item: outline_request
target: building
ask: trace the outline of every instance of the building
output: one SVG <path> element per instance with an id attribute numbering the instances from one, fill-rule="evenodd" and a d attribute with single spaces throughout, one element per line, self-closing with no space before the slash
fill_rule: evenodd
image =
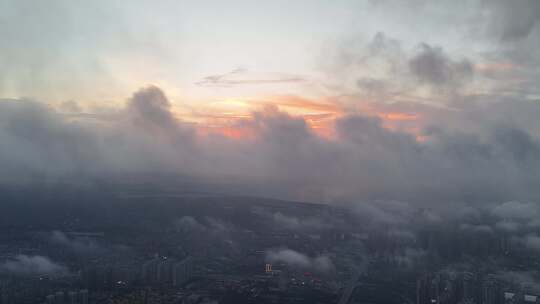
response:
<path id="1" fill-rule="evenodd" d="M 265 272 L 268 273 L 272 273 L 272 264 L 267 263 L 265 266 Z"/>
<path id="2" fill-rule="evenodd" d="M 46 303 L 49 304 L 55 304 L 55 295 L 53 294 L 49 295 L 46 298 Z"/>
<path id="3" fill-rule="evenodd" d="M 79 291 L 79 296 L 80 304 L 87 304 L 89 303 L 88 296 L 88 290 L 86 289 L 84 289 Z"/>
<path id="4" fill-rule="evenodd" d="M 173 270 L 174 262 L 168 259 L 164 259 L 157 264 L 156 275 L 156 281 L 161 284 L 172 283 L 173 277 Z"/>
<path id="5" fill-rule="evenodd" d="M 490 276 L 484 280 L 482 288 L 482 304 L 504 304 L 504 295 L 502 289 L 498 280 L 494 277 Z"/>
<path id="6" fill-rule="evenodd" d="M 417 296 L 417 304 L 434 304 L 439 303 L 439 285 L 440 281 L 438 277 L 435 277 L 429 274 L 426 274 L 417 280 L 417 288 L 416 292 Z"/>
<path id="7" fill-rule="evenodd" d="M 176 286 L 182 285 L 184 284 L 192 278 L 193 274 L 193 265 L 192 258 L 188 257 L 183 260 L 174 264 L 173 271 L 173 285 Z"/>
<path id="8" fill-rule="evenodd" d="M 157 268 L 160 261 L 158 258 L 156 258 L 146 262 L 142 265 L 141 275 L 142 281 L 148 284 L 149 283 L 155 283 L 157 279 Z"/>
<path id="9" fill-rule="evenodd" d="M 68 294 L 68 298 L 67 300 L 69 304 L 78 304 L 79 302 L 78 297 L 78 293 L 73 291 L 70 291 Z"/>
<path id="10" fill-rule="evenodd" d="M 60 291 L 59 291 L 55 293 L 55 304 L 63 304 L 65 303 L 64 299 L 65 297 L 64 292 Z"/>

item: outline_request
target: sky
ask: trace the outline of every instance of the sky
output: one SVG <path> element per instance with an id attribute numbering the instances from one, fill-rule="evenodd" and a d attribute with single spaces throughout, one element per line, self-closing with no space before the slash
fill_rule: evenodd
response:
<path id="1" fill-rule="evenodd" d="M 209 180 L 265 185 L 262 195 L 323 202 L 379 198 L 427 201 L 537 199 L 540 195 L 535 185 L 540 181 L 539 107 L 540 21 L 540 2 L 534 0 L 408 1 L 387 0 L 215 1 L 62 1 L 0 0 L 0 131 L 2 179 L 7 181 L 29 176 L 51 178 L 74 176 L 100 177 L 123 173 L 146 175 L 166 172 Z"/>

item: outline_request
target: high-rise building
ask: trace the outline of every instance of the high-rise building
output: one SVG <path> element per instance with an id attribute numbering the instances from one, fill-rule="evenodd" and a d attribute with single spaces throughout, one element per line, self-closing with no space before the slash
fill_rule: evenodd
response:
<path id="1" fill-rule="evenodd" d="M 458 297 L 461 301 L 466 302 L 479 303 L 481 299 L 479 299 L 479 293 L 480 287 L 476 275 L 470 272 L 464 272 L 461 276 L 461 287 L 459 297 Z"/>
<path id="2" fill-rule="evenodd" d="M 80 304 L 88 304 L 88 290 L 86 289 L 84 289 L 79 291 L 79 296 Z"/>
<path id="3" fill-rule="evenodd" d="M 70 291 L 68 294 L 68 303 L 71 304 L 77 304 L 79 303 L 78 298 L 78 293 L 73 291 Z"/>
<path id="4" fill-rule="evenodd" d="M 183 260 L 175 264 L 173 270 L 173 285 L 177 286 L 185 283 L 189 280 L 190 280 L 193 275 L 193 265 L 191 257 L 188 257 Z"/>
<path id="5" fill-rule="evenodd" d="M 504 301 L 504 296 L 500 284 L 496 278 L 491 275 L 484 280 L 482 288 L 482 304 L 502 304 Z"/>
<path id="6" fill-rule="evenodd" d="M 417 304 L 439 304 L 439 299 L 440 279 L 438 276 L 434 276 L 427 274 L 417 280 Z"/>
<path id="7" fill-rule="evenodd" d="M 55 304 L 63 304 L 65 303 L 64 299 L 65 295 L 64 297 L 64 292 L 60 291 L 59 291 L 55 293 Z"/>
<path id="8" fill-rule="evenodd" d="M 157 265 L 156 278 L 158 283 L 165 284 L 163 283 L 168 283 L 172 282 L 173 276 L 173 268 L 174 264 L 171 260 L 167 259 L 160 261 Z"/>
<path id="9" fill-rule="evenodd" d="M 49 304 L 55 304 L 56 300 L 55 302 L 55 295 L 53 294 L 51 294 L 47 296 L 46 299 L 46 303 Z"/>
<path id="10" fill-rule="evenodd" d="M 156 258 L 149 261 L 145 262 L 142 266 L 141 274 L 143 282 L 148 283 L 155 283 L 157 279 L 157 269 L 158 263 L 161 261 L 157 258 Z"/>
<path id="11" fill-rule="evenodd" d="M 10 298 L 8 293 L 7 290 L 3 289 L 1 290 L 0 291 L 0 303 L 4 304 L 5 303 L 10 303 Z"/>

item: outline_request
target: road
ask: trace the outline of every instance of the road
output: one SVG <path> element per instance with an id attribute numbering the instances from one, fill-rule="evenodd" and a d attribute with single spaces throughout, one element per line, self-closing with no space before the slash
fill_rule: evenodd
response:
<path id="1" fill-rule="evenodd" d="M 359 279 L 362 273 L 361 271 L 355 271 L 352 278 L 351 279 L 348 283 L 338 303 L 339 304 L 347 304 L 349 301 L 351 297 Z"/>

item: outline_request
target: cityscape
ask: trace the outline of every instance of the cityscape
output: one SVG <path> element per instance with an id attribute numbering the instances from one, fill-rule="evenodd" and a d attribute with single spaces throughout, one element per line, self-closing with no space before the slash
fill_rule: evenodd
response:
<path id="1" fill-rule="evenodd" d="M 0 0 L 0 304 L 540 304 L 540 16 L 540 0 L 44 0 Z"/>
<path id="2" fill-rule="evenodd" d="M 446 214 L 446 219 L 428 209 L 421 210 L 400 202 L 382 201 L 360 210 L 351 205 L 335 206 L 249 197 L 187 193 L 160 195 L 136 191 L 129 196 L 116 192 L 117 186 L 109 190 L 75 189 L 65 192 L 44 188 L 38 196 L 22 190 L 2 190 L 14 203 L 2 205 L 2 273 L 0 277 L 2 304 L 29 303 L 338 303 L 502 303 L 536 303 L 540 292 L 536 271 L 540 266 L 537 257 L 539 249 L 532 235 L 540 228 L 533 223 L 537 214 L 525 215 L 505 211 L 522 209 L 526 206 L 516 202 L 505 203 L 486 210 L 467 208 L 467 217 L 460 213 Z M 27 213 L 28 207 L 40 212 Z M 509 229 L 520 224 L 521 229 Z"/>

